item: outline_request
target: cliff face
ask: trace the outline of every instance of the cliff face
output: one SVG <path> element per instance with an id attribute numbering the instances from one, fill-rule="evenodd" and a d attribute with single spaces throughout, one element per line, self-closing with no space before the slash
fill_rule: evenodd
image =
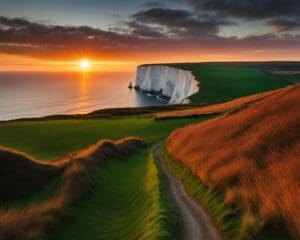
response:
<path id="1" fill-rule="evenodd" d="M 147 65 L 143 66 L 139 66 L 137 69 L 136 82 L 136 86 L 145 91 L 152 91 L 161 92 L 161 94 L 170 97 L 169 104 L 185 103 L 189 103 L 188 97 L 195 93 L 199 91 L 198 83 L 195 79 L 195 76 L 189 71 L 184 70 L 172 67 L 161 65 Z"/>

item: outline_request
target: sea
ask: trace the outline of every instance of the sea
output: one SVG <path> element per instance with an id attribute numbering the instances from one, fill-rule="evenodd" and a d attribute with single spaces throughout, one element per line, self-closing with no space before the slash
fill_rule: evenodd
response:
<path id="1" fill-rule="evenodd" d="M 59 114 L 81 114 L 88 113 L 95 110 L 108 108 L 129 107 L 134 107 L 166 104 L 166 101 L 159 99 L 155 96 L 151 96 L 127 87 L 131 81 L 134 85 L 135 77 L 135 73 L 113 72 L 115 73 L 101 72 L 74 72 L 70 73 L 20 72 L 0 72 L 0 121 L 24 118 L 40 117 Z"/>

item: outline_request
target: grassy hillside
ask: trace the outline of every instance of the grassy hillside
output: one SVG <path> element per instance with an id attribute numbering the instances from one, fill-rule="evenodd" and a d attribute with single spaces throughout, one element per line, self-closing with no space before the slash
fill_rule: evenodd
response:
<path id="1" fill-rule="evenodd" d="M 38 192 L 24 197 L 9 204 L 1 205 L 9 212 L 3 211 L 0 217 L 0 228 L 5 225 L 5 234 L 26 232 L 41 236 L 43 232 L 51 231 L 50 239 L 138 239 L 140 235 L 148 239 L 176 239 L 174 235 L 174 218 L 169 216 L 173 213 L 165 199 L 166 193 L 163 188 L 163 179 L 158 170 L 151 155 L 150 146 L 137 152 L 130 158 L 120 157 L 104 161 L 95 173 L 87 173 L 85 168 L 75 166 L 66 171 L 62 178 L 58 178 L 51 182 Z M 82 149 L 101 138 L 119 139 L 123 136 L 134 135 L 143 137 L 149 143 L 166 137 L 173 130 L 184 125 L 201 121 L 207 118 L 184 119 L 161 121 L 156 121 L 148 117 L 143 118 L 135 117 L 125 117 L 113 119 L 72 120 L 54 120 L 20 121 L 1 123 L 0 128 L 1 144 L 23 150 L 27 153 L 43 160 L 50 160 L 74 151 Z M 59 192 L 64 193 L 62 198 L 56 198 L 56 191 L 61 188 L 69 177 L 80 182 L 79 187 L 75 181 L 76 187 L 72 184 L 64 190 Z M 69 208 L 69 202 L 63 199 L 75 190 L 78 194 L 79 200 L 71 198 L 71 204 L 75 208 Z M 59 218 L 64 218 L 64 225 L 56 227 Z M 66 155 L 68 159 L 76 159 L 76 155 Z M 14 225 L 21 226 L 13 231 L 11 230 Z M 14 216 L 9 221 L 5 220 L 9 216 Z M 83 189 L 89 189 L 88 192 L 83 193 Z M 64 158 L 59 162 L 64 163 Z M 34 224 L 29 226 L 25 223 Z M 78 196 L 73 194 L 69 196 Z"/>
<path id="2" fill-rule="evenodd" d="M 198 122 L 207 118 L 202 117 L 191 119 L 182 119 L 163 121 L 156 121 L 149 117 L 135 117 L 129 117 L 105 119 L 91 119 L 57 120 L 16 121 L 10 122 L 4 122 L 0 123 L 0 145 L 22 151 L 42 160 L 48 160 L 56 158 L 68 153 L 85 148 L 101 139 L 109 139 L 116 140 L 128 136 L 137 136 L 148 142 L 153 142 L 165 137 L 173 130 L 186 124 Z"/>
<path id="3" fill-rule="evenodd" d="M 128 158 L 118 158 L 105 162 L 97 172 L 95 178 L 95 184 L 91 192 L 81 201 L 72 214 L 71 219 L 55 232 L 51 235 L 50 239 L 80 239 L 99 240 L 120 239 L 124 240 L 141 239 L 176 239 L 176 237 L 171 235 L 173 232 L 174 223 L 170 222 L 172 218 L 170 210 L 169 201 L 166 201 L 163 191 L 163 180 L 150 153 L 151 148 L 149 147 L 137 151 Z"/>
<path id="4" fill-rule="evenodd" d="M 196 201 L 203 206 L 208 209 L 218 227 L 222 234 L 223 239 L 236 240 L 241 238 L 240 234 L 241 222 L 241 215 L 240 211 L 230 207 L 224 203 L 223 196 L 222 192 L 215 190 L 210 189 L 201 182 L 197 176 L 192 173 L 189 169 L 179 162 L 174 160 L 168 153 L 167 147 L 165 146 L 160 150 L 168 167 L 171 172 L 181 180 L 185 188 L 191 196 L 193 196 Z"/>
<path id="5" fill-rule="evenodd" d="M 101 165 L 115 157 L 124 157 L 138 148 L 142 147 L 143 143 L 140 139 L 134 138 L 126 138 L 120 141 L 113 142 L 106 140 L 102 140 L 86 149 L 82 151 L 67 157 L 61 161 L 52 163 L 55 166 L 59 166 L 65 170 L 61 174 L 62 179 L 61 183 L 57 188 L 51 197 L 42 201 L 35 202 L 31 202 L 27 205 L 18 205 L 2 208 L 0 212 L 0 233 L 1 239 L 42 239 L 59 226 L 62 221 L 68 219 L 69 215 L 77 205 L 88 193 L 93 185 L 95 173 Z M 27 161 L 34 162 L 28 158 Z M 11 179 L 12 183 L 16 179 Z M 39 180 L 35 178 L 37 182 Z"/>
<path id="6" fill-rule="evenodd" d="M 36 161 L 25 155 L 20 153 L 9 150 L 4 148 L 0 148 L 0 159 L 1 163 L 0 174 L 0 202 L 11 201 L 34 192 L 40 189 L 52 179 L 62 173 L 62 168 L 58 166 L 53 165 L 42 162 Z"/>
<path id="7" fill-rule="evenodd" d="M 225 192 L 225 200 L 227 204 L 243 210 L 243 216 L 242 235 L 257 239 L 289 239 L 289 235 L 297 239 L 300 235 L 299 221 L 300 217 L 299 199 L 300 193 L 299 177 L 300 121 L 299 103 L 300 99 L 300 84 L 275 93 L 241 110 L 224 115 L 200 124 L 190 126 L 174 131 L 168 139 L 168 149 L 172 157 L 186 166 L 206 185 L 213 189 L 220 189 Z"/>
<path id="8" fill-rule="evenodd" d="M 268 97 L 277 92 L 284 91 L 284 87 L 283 89 L 279 89 L 261 93 L 244 97 L 239 98 L 226 102 L 223 103 L 206 106 L 198 107 L 187 109 L 171 111 L 171 112 L 158 113 L 155 115 L 155 119 L 163 120 L 168 119 L 176 118 L 191 117 L 221 114 L 237 111 L 239 111 L 250 106 L 250 105 L 262 100 Z"/>
<path id="9" fill-rule="evenodd" d="M 193 104 L 205 103 L 210 104 L 215 104 L 231 100 L 235 98 L 241 97 L 261 92 L 278 88 L 285 87 L 291 83 L 282 76 L 269 74 L 262 69 L 259 65 L 254 65 L 238 63 L 189 63 L 185 64 L 172 64 L 169 66 L 173 66 L 188 70 L 192 72 L 200 83 L 200 91 L 196 94 L 189 98 Z"/>

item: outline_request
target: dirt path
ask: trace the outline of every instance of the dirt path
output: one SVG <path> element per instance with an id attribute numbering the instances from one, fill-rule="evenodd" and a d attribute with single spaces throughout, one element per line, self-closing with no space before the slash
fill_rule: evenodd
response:
<path id="1" fill-rule="evenodd" d="M 203 208 L 198 204 L 189 195 L 186 191 L 181 181 L 177 177 L 170 173 L 164 162 L 160 149 L 163 144 L 162 141 L 154 146 L 153 150 L 155 155 L 158 160 L 159 164 L 167 178 L 171 196 L 173 201 L 177 208 L 181 219 L 183 240 L 217 240 L 222 239 L 211 218 L 206 209 Z"/>

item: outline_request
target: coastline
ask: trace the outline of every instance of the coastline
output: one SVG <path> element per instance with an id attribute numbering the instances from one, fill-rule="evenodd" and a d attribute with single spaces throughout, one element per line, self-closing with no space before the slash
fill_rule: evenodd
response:
<path id="1" fill-rule="evenodd" d="M 167 100 L 169 104 L 185 104 L 190 103 L 189 97 L 199 92 L 199 82 L 196 77 L 191 71 L 187 70 L 177 67 L 172 67 L 167 65 L 159 64 L 157 65 L 141 65 L 137 66 L 136 74 L 135 89 L 139 91 L 143 91 L 144 93 L 158 96 L 161 99 Z"/>
<path id="2" fill-rule="evenodd" d="M 137 85 L 135 85 L 134 88 L 137 91 L 141 91 L 143 93 L 148 95 L 149 94 L 151 96 L 155 96 L 162 100 L 164 100 L 168 101 L 172 98 L 170 96 L 164 95 L 162 92 L 162 88 L 160 91 L 150 90 L 146 90 L 142 89 Z"/>
<path id="3" fill-rule="evenodd" d="M 167 111 L 178 110 L 188 109 L 196 106 L 189 104 L 163 104 L 161 105 L 153 105 L 142 107 L 135 107 L 113 108 L 108 108 L 96 110 L 85 114 L 60 114 L 48 115 L 40 117 L 29 117 L 19 118 L 7 120 L 1 120 L 0 123 L 19 121 L 33 121 L 48 120 L 71 119 L 77 119 L 100 118 L 107 118 L 127 116 L 144 115 L 150 115 L 159 112 Z"/>

